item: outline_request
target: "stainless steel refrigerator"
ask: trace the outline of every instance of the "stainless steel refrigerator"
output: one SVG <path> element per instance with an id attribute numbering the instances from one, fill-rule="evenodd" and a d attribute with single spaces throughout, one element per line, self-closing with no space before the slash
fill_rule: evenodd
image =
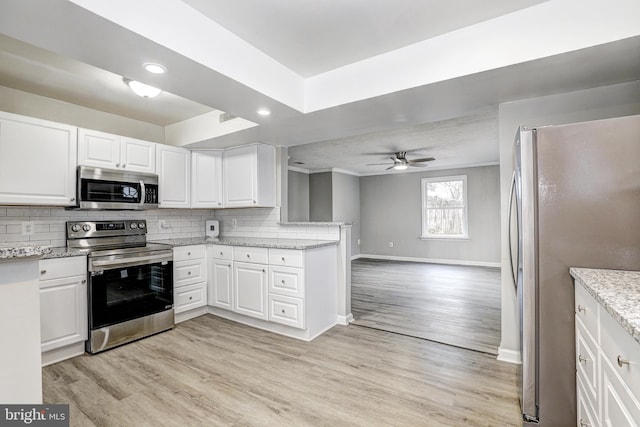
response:
<path id="1" fill-rule="evenodd" d="M 576 375 L 574 319 L 574 285 L 569 273 L 570 266 L 596 268 L 640 270 L 640 115 L 558 126 L 519 129 L 514 147 L 515 167 L 510 206 L 510 246 L 519 312 L 522 363 L 519 378 L 519 386 L 524 425 L 559 427 L 576 425 Z"/>

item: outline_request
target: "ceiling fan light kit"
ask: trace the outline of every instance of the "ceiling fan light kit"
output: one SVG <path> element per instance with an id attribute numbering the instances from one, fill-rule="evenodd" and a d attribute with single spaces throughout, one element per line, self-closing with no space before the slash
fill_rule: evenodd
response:
<path id="1" fill-rule="evenodd" d="M 409 166 L 414 167 L 427 167 L 428 165 L 422 163 L 433 161 L 436 159 L 432 157 L 428 157 L 411 160 L 406 158 L 406 151 L 399 151 L 394 153 L 390 158 L 394 163 L 385 170 L 406 170 Z M 388 165 L 388 163 L 379 163 L 375 164 L 367 164 L 367 166 L 373 166 Z"/>

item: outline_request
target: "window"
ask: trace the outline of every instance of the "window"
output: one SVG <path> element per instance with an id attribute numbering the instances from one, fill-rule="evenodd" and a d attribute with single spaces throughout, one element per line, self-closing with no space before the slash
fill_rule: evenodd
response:
<path id="1" fill-rule="evenodd" d="M 467 175 L 456 176 L 421 179 L 422 189 L 422 238 L 468 238 L 467 217 Z"/>

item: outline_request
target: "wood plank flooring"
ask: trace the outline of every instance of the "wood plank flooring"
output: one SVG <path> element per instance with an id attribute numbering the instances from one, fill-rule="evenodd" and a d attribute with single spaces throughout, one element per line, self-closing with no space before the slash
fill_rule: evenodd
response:
<path id="1" fill-rule="evenodd" d="M 500 272 L 498 268 L 433 264 L 367 259 L 360 259 L 352 261 L 352 310 L 355 320 L 355 324 L 427 339 L 496 355 L 501 338 L 500 299 Z"/>
<path id="2" fill-rule="evenodd" d="M 493 356 L 405 336 L 356 326 L 337 326 L 309 343 L 277 335 L 209 315 L 205 315 L 180 324 L 173 330 L 93 356 L 85 355 L 43 368 L 44 402 L 49 403 L 70 403 L 72 426 L 389 426 L 516 426 L 521 424 L 516 387 L 516 366 L 496 361 Z"/>

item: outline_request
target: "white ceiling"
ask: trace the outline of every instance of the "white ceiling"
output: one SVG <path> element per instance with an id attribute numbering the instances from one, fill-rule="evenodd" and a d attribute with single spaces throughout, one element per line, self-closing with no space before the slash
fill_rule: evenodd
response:
<path id="1" fill-rule="evenodd" d="M 640 79 L 640 2 L 625 0 L 609 0 L 605 8 L 600 0 L 530 0 L 452 1 L 416 0 L 372 1 L 250 0 L 227 2 L 216 0 L 109 0 L 0 0 L 0 84 L 163 126 L 216 109 L 251 120 L 260 126 L 222 136 L 206 138 L 189 146 L 215 148 L 257 141 L 290 147 L 290 152 L 309 169 L 336 167 L 369 174 L 370 169 L 362 166 L 385 158 L 362 154 L 420 147 L 429 149 L 411 156 L 434 156 L 433 169 L 498 161 L 497 136 L 490 137 L 498 103 Z M 156 100 L 134 98 L 121 81 L 123 75 L 165 90 Z M 143 62 L 160 62 L 168 68 L 167 75 L 152 76 L 140 67 Z M 483 138 L 454 137 L 447 129 L 474 129 L 476 125 Z M 271 117 L 257 116 L 257 107 L 271 108 Z"/>
<path id="2" fill-rule="evenodd" d="M 245 0 L 239 1 L 217 0 L 183 0 L 189 5 L 302 77 L 308 77 L 394 50 L 461 28 L 468 26 L 543 2 L 548 0 L 483 0 L 480 8 L 477 0 L 360 0 L 338 1 L 297 0 Z"/>

